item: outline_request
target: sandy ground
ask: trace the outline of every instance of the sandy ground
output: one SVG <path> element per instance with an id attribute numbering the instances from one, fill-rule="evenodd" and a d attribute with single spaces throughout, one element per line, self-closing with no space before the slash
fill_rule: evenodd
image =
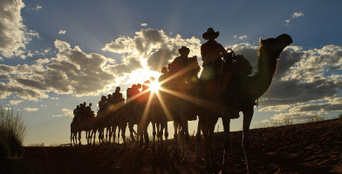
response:
<path id="1" fill-rule="evenodd" d="M 23 158 L 17 158 L 6 161 L 0 168 L 0 173 L 61 173 L 65 174 L 86 173 L 209 173 L 203 166 L 204 162 L 198 162 L 182 163 L 180 158 L 174 156 L 173 140 L 169 140 L 166 148 L 153 150 L 152 146 L 136 148 L 134 143 L 130 143 L 127 148 L 122 145 L 110 146 L 102 146 L 50 147 L 25 147 L 25 153 Z M 250 131 L 250 147 L 252 162 L 256 173 L 342 173 L 342 121 L 337 119 L 324 121 L 279 127 L 256 129 Z M 229 165 L 227 169 L 230 173 L 247 173 L 243 152 L 240 145 L 241 139 L 241 132 L 233 132 L 231 135 L 232 140 L 228 161 Z M 219 164 L 222 159 L 223 145 L 223 133 L 216 133 L 213 142 L 213 151 L 215 161 Z M 189 151 L 191 158 L 194 158 L 196 146 L 194 137 L 191 138 Z M 211 173 L 216 173 L 220 169 L 218 165 Z"/>

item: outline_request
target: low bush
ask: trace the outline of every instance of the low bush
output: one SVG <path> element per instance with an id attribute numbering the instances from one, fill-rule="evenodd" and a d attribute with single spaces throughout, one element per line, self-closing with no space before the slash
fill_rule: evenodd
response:
<path id="1" fill-rule="evenodd" d="M 22 155 L 23 150 L 22 145 L 23 140 L 26 133 L 26 127 L 19 112 L 15 114 L 13 110 L 13 108 L 7 109 L 1 106 L 0 107 L 0 159 L 4 159 L 9 156 L 18 156 Z"/>

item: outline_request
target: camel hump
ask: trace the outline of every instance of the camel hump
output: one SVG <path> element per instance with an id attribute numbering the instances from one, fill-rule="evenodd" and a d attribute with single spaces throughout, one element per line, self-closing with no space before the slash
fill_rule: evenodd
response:
<path id="1" fill-rule="evenodd" d="M 253 67 L 251 65 L 249 61 L 242 55 L 237 55 L 233 58 L 237 61 L 237 71 L 243 75 L 250 75 L 252 72 Z"/>

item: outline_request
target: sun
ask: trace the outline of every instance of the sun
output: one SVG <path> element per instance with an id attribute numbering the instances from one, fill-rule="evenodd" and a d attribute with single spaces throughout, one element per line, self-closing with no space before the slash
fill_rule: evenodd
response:
<path id="1" fill-rule="evenodd" d="M 151 83 L 149 85 L 149 90 L 150 90 L 154 93 L 158 93 L 158 92 L 160 89 L 160 83 L 157 81 L 151 81 Z"/>

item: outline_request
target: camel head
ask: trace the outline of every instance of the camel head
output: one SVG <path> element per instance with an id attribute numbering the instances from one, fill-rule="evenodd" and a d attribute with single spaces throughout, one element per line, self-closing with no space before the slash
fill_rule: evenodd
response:
<path id="1" fill-rule="evenodd" d="M 268 38 L 264 40 L 261 37 L 259 41 L 261 47 L 259 49 L 258 53 L 259 58 L 261 56 L 266 56 L 270 58 L 279 58 L 280 54 L 286 46 L 290 45 L 292 43 L 292 39 L 289 35 L 285 34 L 283 34 L 275 38 Z"/>

